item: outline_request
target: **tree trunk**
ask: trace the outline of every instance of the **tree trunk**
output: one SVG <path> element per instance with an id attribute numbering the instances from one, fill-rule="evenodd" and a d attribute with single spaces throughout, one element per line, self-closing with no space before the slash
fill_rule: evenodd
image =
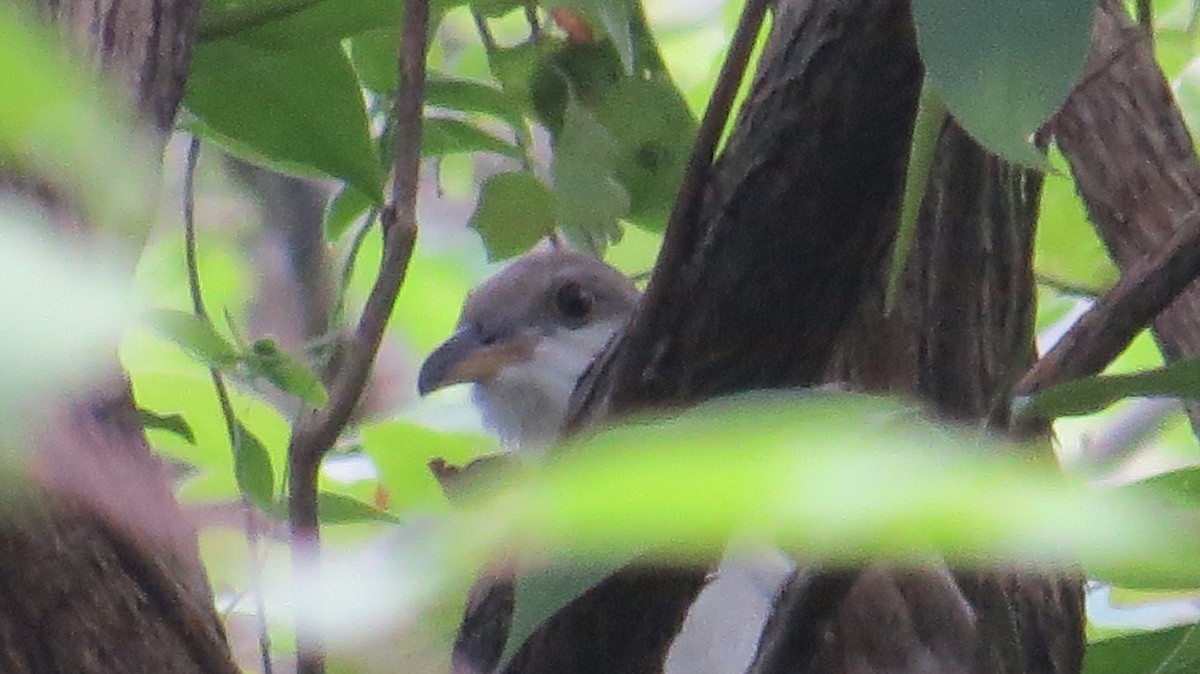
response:
<path id="1" fill-rule="evenodd" d="M 863 388 L 922 398 L 946 419 L 980 423 L 1001 431 L 1008 427 L 1012 385 L 1023 374 L 1033 357 L 1033 309 L 1032 243 L 1041 181 L 1036 173 L 1017 170 L 986 154 L 954 124 L 944 127 L 903 285 L 891 315 L 883 315 L 883 286 L 874 287 L 843 336 L 829 378 Z M 1071 673 L 1080 671 L 1084 647 L 1082 578 L 1072 573 L 1042 575 L 1030 572 L 956 572 L 943 567 L 900 569 L 875 567 L 859 572 L 802 570 L 786 589 L 765 635 L 753 674 L 813 672 L 958 672 L 978 674 Z"/>
<path id="2" fill-rule="evenodd" d="M 639 314 L 624 335 L 600 360 L 575 396 L 581 419 L 594 420 L 647 407 L 673 407 L 738 390 L 811 385 L 829 370 L 861 386 L 920 396 L 951 420 L 986 420 L 999 430 L 1008 424 L 1009 390 L 1033 357 L 1031 245 L 1040 180 L 988 157 L 955 127 L 945 129 L 899 307 L 889 319 L 882 317 L 882 259 L 891 240 L 921 72 L 907 3 L 900 0 L 780 2 L 755 84 L 723 154 L 712 170 L 695 218 L 669 233 Z M 917 569 L 802 570 L 784 594 L 762 641 L 754 672 L 951 672 L 1010 673 L 1079 672 L 1083 650 L 1082 586 L 1077 574 L 963 573 L 937 566 Z M 508 672 L 542 672 L 539 661 L 570 663 L 560 654 L 593 648 L 597 658 L 558 672 L 654 672 L 699 585 L 630 568 L 617 574 L 558 613 L 524 647 L 523 657 Z M 623 642 L 619 628 L 639 615 L 633 602 L 620 603 L 622 593 L 681 609 L 661 616 L 663 624 L 639 629 L 657 638 Z"/>
<path id="3" fill-rule="evenodd" d="M 149 451 L 128 385 L 114 358 L 89 390 L 46 413 L 48 430 L 27 439 L 34 452 L 27 479 L 6 487 L 6 510 L 0 518 L 0 669 L 6 672 L 134 673 L 193 672 L 206 674 L 236 672 L 197 552 L 195 535 L 177 507 L 162 463 Z M 112 82 L 123 86 L 161 148 L 171 127 L 183 91 L 199 5 L 198 0 L 40 0 L 38 9 L 66 38 L 73 52 Z M 74 210 L 54 197 L 54 188 L 42 186 L 27 191 L 59 214 Z M 37 185 L 38 176 L 6 176 L 12 185 Z"/>

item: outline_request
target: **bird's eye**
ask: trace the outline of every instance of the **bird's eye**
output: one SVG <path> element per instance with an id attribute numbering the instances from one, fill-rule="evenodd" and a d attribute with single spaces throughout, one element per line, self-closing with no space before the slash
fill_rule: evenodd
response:
<path id="1" fill-rule="evenodd" d="M 592 307 L 593 298 L 590 293 L 582 288 L 578 283 L 571 281 L 559 286 L 555 294 L 555 305 L 559 313 L 565 318 L 575 321 L 580 321 L 586 318 Z"/>

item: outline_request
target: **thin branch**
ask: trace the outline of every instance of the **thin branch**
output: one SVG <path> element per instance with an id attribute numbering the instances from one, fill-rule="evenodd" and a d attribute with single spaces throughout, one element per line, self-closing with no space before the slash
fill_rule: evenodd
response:
<path id="1" fill-rule="evenodd" d="M 1171 239 L 1160 250 L 1126 272 L 1112 288 L 1101 295 L 1094 304 L 1067 332 L 1049 352 L 1043 356 L 1017 384 L 1016 391 L 1019 395 L 1027 395 L 1055 384 L 1100 372 L 1128 346 L 1141 330 L 1148 326 L 1193 280 L 1200 276 L 1200 212 L 1193 211 L 1183 218 Z"/>
<path id="2" fill-rule="evenodd" d="M 498 46 L 487 24 L 486 19 L 479 10 L 472 7 L 471 13 L 476 27 L 486 52 L 490 58 L 497 50 Z"/>
<path id="3" fill-rule="evenodd" d="M 319 464 L 346 425 L 363 393 L 397 295 L 406 275 L 416 238 L 416 201 L 419 182 L 420 145 L 427 56 L 428 0 L 406 1 L 398 63 L 398 90 L 394 114 L 397 125 L 393 148 L 395 172 L 390 203 L 380 214 L 385 239 L 381 266 L 352 339 L 331 388 L 329 403 L 322 410 L 311 411 L 295 430 L 289 448 L 289 518 L 292 528 L 293 563 L 300 583 L 315 568 L 319 555 L 317 476 Z M 318 633 L 313 627 L 314 591 L 298 591 L 297 664 L 298 674 L 319 674 L 324 671 L 324 654 Z"/>
<path id="4" fill-rule="evenodd" d="M 203 300 L 198 264 L 198 259 L 195 230 L 195 173 L 201 146 L 199 136 L 192 135 L 186 157 L 183 194 L 185 243 L 185 263 L 190 296 L 194 315 L 212 325 Z M 267 627 L 264 601 L 262 593 L 260 547 L 259 534 L 251 504 L 242 495 L 241 505 L 245 518 L 244 530 L 249 554 L 250 590 L 254 601 L 261 661 L 263 674 L 272 674 L 273 669 L 270 654 L 270 639 Z M 210 366 L 209 372 L 224 419 L 231 452 L 236 451 L 237 429 L 234 413 L 226 385 L 218 369 Z"/>
<path id="5" fill-rule="evenodd" d="M 1095 299 L 1098 293 L 1096 289 L 1077 283 L 1055 278 L 1049 275 L 1037 273 L 1035 272 L 1034 278 L 1036 283 L 1060 294 L 1074 297 L 1090 299 Z"/>
<path id="6" fill-rule="evenodd" d="M 664 270 L 676 268 L 675 261 L 669 258 L 689 249 L 682 242 L 694 235 L 698 220 L 691 217 L 708 177 L 715 153 L 726 125 L 769 5 L 769 0 L 747 0 L 697 134 L 667 226 L 661 253 L 641 306 L 651 306 L 657 303 L 658 288 L 668 280 L 659 278 Z"/>

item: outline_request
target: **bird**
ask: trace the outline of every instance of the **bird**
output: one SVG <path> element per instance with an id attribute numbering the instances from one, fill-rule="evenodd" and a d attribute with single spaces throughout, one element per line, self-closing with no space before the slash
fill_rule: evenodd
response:
<path id="1" fill-rule="evenodd" d="M 503 450 L 528 458 L 539 458 L 562 439 L 570 399 L 577 382 L 608 343 L 631 320 L 641 297 L 635 285 L 617 270 L 592 256 L 556 247 L 529 252 L 469 293 L 454 332 L 425 359 L 417 379 L 421 396 L 454 384 L 469 383 L 485 427 L 499 438 Z M 778 554 L 746 556 L 743 551 L 731 553 L 698 598 L 683 625 L 663 667 L 666 674 L 741 674 L 749 663 L 773 598 L 793 565 Z M 512 607 L 511 585 L 483 580 L 474 588 L 455 649 L 456 672 L 487 671 L 498 656 L 503 640 L 497 632 L 508 628 L 487 622 Z"/>
<path id="2" fill-rule="evenodd" d="M 431 353 L 423 363 L 418 376 L 418 391 L 422 396 L 455 383 L 472 383 L 472 397 L 486 428 L 497 435 L 503 448 L 535 456 L 543 453 L 561 439 L 570 397 L 579 378 L 616 332 L 626 324 L 638 303 L 639 293 L 635 285 L 618 270 L 589 255 L 562 248 L 538 249 L 525 255 L 469 293 L 454 333 Z"/>

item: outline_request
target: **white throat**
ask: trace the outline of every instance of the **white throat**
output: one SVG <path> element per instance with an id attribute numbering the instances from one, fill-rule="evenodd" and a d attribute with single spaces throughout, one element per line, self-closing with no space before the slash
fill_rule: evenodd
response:
<path id="1" fill-rule="evenodd" d="M 570 398 L 578 380 L 591 361 L 603 348 L 622 322 L 611 321 L 573 330 L 560 330 L 541 339 L 528 360 L 504 368 L 490 381 L 473 385 L 473 397 L 482 415 L 484 425 L 497 434 L 506 449 L 537 455 L 557 443 L 561 436 Z"/>

